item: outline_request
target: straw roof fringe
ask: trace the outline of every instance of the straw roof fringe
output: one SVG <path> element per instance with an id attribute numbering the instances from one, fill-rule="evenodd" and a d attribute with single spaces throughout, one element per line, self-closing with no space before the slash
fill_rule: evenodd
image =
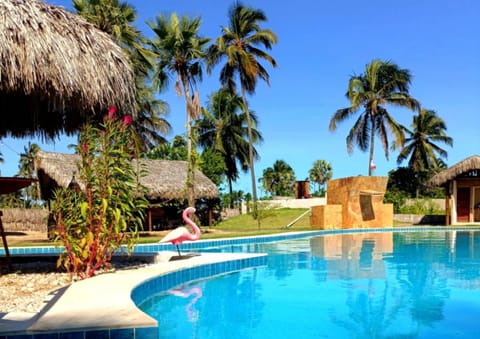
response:
<path id="1" fill-rule="evenodd" d="M 147 175 L 140 178 L 140 183 L 146 188 L 147 192 L 146 196 L 150 200 L 161 200 L 186 199 L 187 162 L 183 161 L 155 160 L 143 159 L 140 162 L 140 169 L 145 171 Z M 77 163 L 81 160 L 79 155 L 38 151 L 35 161 L 35 167 L 38 177 L 42 199 L 46 200 L 51 198 L 52 189 L 58 186 L 66 188 L 71 181 L 73 176 L 78 172 Z M 218 189 L 214 183 L 200 171 L 196 170 L 195 175 L 195 198 L 213 198 L 218 197 Z M 85 187 L 77 175 L 74 177 L 82 189 Z M 137 168 L 135 159 L 132 164 Z"/>
<path id="2" fill-rule="evenodd" d="M 63 132 L 70 134 L 76 132 L 87 116 L 101 113 L 111 106 L 116 106 L 123 114 L 133 114 L 135 105 L 135 87 L 132 67 L 128 58 L 111 37 L 83 19 L 61 7 L 46 4 L 36 0 L 0 0 L 0 108 L 2 112 L 2 123 L 0 127 L 0 137 L 10 134 L 15 137 L 20 137 L 37 135 L 52 139 Z"/>
<path id="3" fill-rule="evenodd" d="M 460 175 L 476 169 L 480 169 L 480 155 L 475 155 L 465 159 L 461 161 L 449 168 L 437 174 L 429 181 L 432 186 L 440 186 L 452 180 Z"/>

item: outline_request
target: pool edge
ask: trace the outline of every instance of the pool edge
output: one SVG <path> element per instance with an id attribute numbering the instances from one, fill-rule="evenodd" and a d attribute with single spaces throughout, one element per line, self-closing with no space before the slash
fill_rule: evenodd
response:
<path id="1" fill-rule="evenodd" d="M 194 268 L 205 268 L 205 274 L 209 272 L 207 268 L 215 266 L 215 273 L 219 268 L 218 263 L 237 262 L 245 264 L 236 265 L 223 265 L 225 272 L 248 268 L 263 261 L 250 261 L 245 259 L 265 258 L 264 263 L 266 263 L 266 254 L 222 253 L 203 253 L 202 255 L 184 260 L 160 263 L 136 269 L 104 274 L 88 279 L 76 282 L 66 287 L 54 302 L 39 313 L 28 319 L 23 318 L 26 314 L 18 314 L 17 321 L 14 314 L 10 317 L 0 318 L 0 339 L 8 339 L 27 334 L 29 338 L 57 338 L 62 334 L 68 333 L 74 338 L 87 338 L 108 332 L 108 337 L 115 338 L 115 330 L 120 337 L 126 336 L 134 338 L 157 338 L 158 328 L 157 321 L 138 309 L 131 296 L 135 289 L 149 281 L 154 281 L 173 273 L 180 273 L 175 275 L 179 284 L 189 280 L 182 280 L 182 271 Z"/>

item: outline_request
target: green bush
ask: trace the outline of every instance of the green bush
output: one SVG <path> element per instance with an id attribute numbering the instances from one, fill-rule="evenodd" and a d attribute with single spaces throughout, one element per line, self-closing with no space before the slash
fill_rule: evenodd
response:
<path id="1" fill-rule="evenodd" d="M 408 198 L 406 193 L 401 191 L 397 189 L 390 189 L 385 193 L 384 198 L 384 203 L 389 203 L 393 204 L 394 212 L 395 214 L 401 213 L 401 210 L 405 203 L 407 199 Z"/>
<path id="2" fill-rule="evenodd" d="M 93 276 L 98 269 L 110 267 L 111 258 L 124 242 L 131 250 L 138 234 L 147 204 L 143 188 L 139 185 L 138 176 L 142 168 L 136 168 L 139 162 L 131 162 L 134 157 L 131 130 L 129 126 L 131 120 L 128 116 L 121 120 L 115 118 L 115 109 L 111 108 L 103 123 L 98 127 L 86 124 L 80 133 L 77 151 L 82 159 L 77 165 L 80 183 L 84 185 L 84 189 L 60 189 L 56 191 L 56 201 L 52 213 L 56 226 L 56 237 L 64 244 L 64 250 L 57 263 L 78 278 L 83 279 Z"/>
<path id="3" fill-rule="evenodd" d="M 401 206 L 399 213 L 404 214 L 430 215 L 440 215 L 446 212 L 441 208 L 431 199 L 414 199 L 412 204 L 405 204 Z"/>

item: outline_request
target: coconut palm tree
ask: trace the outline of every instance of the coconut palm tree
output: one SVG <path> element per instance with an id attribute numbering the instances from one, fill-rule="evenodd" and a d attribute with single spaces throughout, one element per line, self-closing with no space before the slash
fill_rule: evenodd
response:
<path id="1" fill-rule="evenodd" d="M 176 77 L 175 90 L 178 95 L 183 95 L 186 103 L 187 153 L 188 160 L 187 183 L 187 198 L 190 206 L 194 206 L 194 174 L 195 160 L 194 137 L 192 129 L 193 122 L 200 115 L 200 106 L 197 82 L 202 80 L 202 65 L 206 55 L 206 46 L 210 39 L 200 36 L 199 31 L 202 20 L 198 17 L 191 19 L 185 16 L 179 18 L 174 12 L 169 19 L 162 15 L 158 16 L 155 21 L 147 23 L 156 35 L 150 43 L 154 51 L 158 56 L 158 62 L 155 68 L 153 83 L 158 90 L 162 90 L 168 86 L 169 75 Z"/>
<path id="2" fill-rule="evenodd" d="M 226 88 L 223 88 L 212 94 L 207 108 L 202 110 L 204 116 L 196 123 L 196 129 L 198 133 L 199 145 L 208 148 L 213 148 L 221 154 L 225 164 L 225 175 L 228 181 L 229 193 L 233 197 L 233 191 L 232 182 L 236 181 L 239 177 L 238 163 L 242 171 L 248 170 L 248 157 L 249 147 L 247 115 L 243 110 L 242 98 Z M 254 112 L 250 112 L 250 118 L 253 122 L 253 126 L 251 131 L 254 142 L 259 144 L 263 139 L 261 134 L 256 128 L 257 117 Z M 253 147 L 254 157 L 258 159 L 258 152 Z M 233 208 L 233 199 L 230 204 L 230 208 Z"/>
<path id="3" fill-rule="evenodd" d="M 209 49 L 208 56 L 208 67 L 209 71 L 225 57 L 226 61 L 220 72 L 220 80 L 223 85 L 228 87 L 232 92 L 236 92 L 237 80 L 240 84 L 244 110 L 246 112 L 249 142 L 249 165 L 251 174 L 253 205 L 253 214 L 256 218 L 257 210 L 257 197 L 254 166 L 254 152 L 253 147 L 254 139 L 252 129 L 253 124 L 247 102 L 246 95 L 255 93 L 258 78 L 269 84 L 269 74 L 259 60 L 264 60 L 273 67 L 278 66 L 274 58 L 260 48 L 270 50 L 273 44 L 277 44 L 277 37 L 270 29 L 262 29 L 259 25 L 268 19 L 263 11 L 245 6 L 237 1 L 229 10 L 229 26 L 222 26 L 222 34 Z"/>
<path id="4" fill-rule="evenodd" d="M 405 140 L 405 144 L 397 158 L 397 164 L 399 165 L 409 157 L 408 166 L 416 172 L 428 171 L 439 167 L 439 158 L 447 159 L 448 153 L 436 144 L 440 142 L 449 146 L 453 146 L 453 138 L 446 136 L 446 126 L 443 120 L 437 116 L 436 111 L 421 109 L 420 113 L 413 117 L 412 130 L 405 128 L 405 132 L 409 135 Z"/>
<path id="5" fill-rule="evenodd" d="M 265 190 L 273 195 L 280 196 L 289 196 L 294 194 L 295 174 L 293 170 L 290 165 L 283 160 L 277 160 L 273 165 L 273 167 L 269 167 L 264 170 L 262 178 L 259 180 Z"/>
<path id="6" fill-rule="evenodd" d="M 350 102 L 350 106 L 336 111 L 330 121 L 329 127 L 330 131 L 334 131 L 339 123 L 360 112 L 360 115 L 346 138 L 347 150 L 349 154 L 353 151 L 353 147 L 357 146 L 363 151 L 370 150 L 368 174 L 372 176 L 372 166 L 374 154 L 374 139 L 376 134 L 380 137 L 387 161 L 389 153 L 389 145 L 388 136 L 390 132 L 393 136 L 395 145 L 404 145 L 404 135 L 402 127 L 396 122 L 387 110 L 386 105 L 402 107 L 412 110 L 419 110 L 420 106 L 419 102 L 409 95 L 409 86 L 411 82 L 411 75 L 409 70 L 400 68 L 394 63 L 376 59 L 366 65 L 365 73 L 359 76 L 352 76 L 349 81 L 348 91 L 346 95 Z"/>
<path id="7" fill-rule="evenodd" d="M 164 136 L 170 134 L 172 129 L 170 124 L 163 116 L 169 111 L 167 103 L 154 97 L 152 88 L 138 85 L 137 88 L 137 101 L 138 113 L 137 118 L 133 121 L 132 126 L 134 131 L 133 136 L 136 144 L 139 151 L 145 154 L 157 146 L 168 142 Z"/>
<path id="8" fill-rule="evenodd" d="M 135 8 L 126 2 L 115 0 L 73 0 L 73 4 L 77 14 L 83 17 L 89 22 L 93 24 L 99 29 L 108 34 L 121 46 L 130 59 L 135 73 L 137 85 L 144 83 L 145 78 L 153 67 L 152 60 L 155 56 L 150 50 L 145 47 L 147 40 L 140 31 L 133 24 L 137 18 L 137 14 Z"/>
<path id="9" fill-rule="evenodd" d="M 418 196 L 421 188 L 424 189 L 429 178 L 440 168 L 445 165 L 442 159 L 446 159 L 448 154 L 444 149 L 437 145 L 440 142 L 452 147 L 454 140 L 446 135 L 446 126 L 443 120 L 432 110 L 421 109 L 419 114 L 413 117 L 413 121 L 411 126 L 413 130 L 403 127 L 408 136 L 405 140 L 405 145 L 401 150 L 397 158 L 397 164 L 399 165 L 409 157 L 408 165 L 415 175 L 417 183 L 416 195 Z"/>
<path id="10" fill-rule="evenodd" d="M 73 6 L 79 15 L 83 17 L 88 21 L 95 24 L 99 29 L 109 34 L 124 47 L 128 49 L 138 43 L 141 33 L 131 24 L 136 20 L 137 16 L 136 12 L 133 6 L 125 2 L 117 0 L 73 0 Z"/>
<path id="11" fill-rule="evenodd" d="M 34 143 L 28 142 L 28 146 L 24 146 L 24 152 L 20 154 L 19 166 L 18 175 L 22 177 L 30 178 L 33 177 L 35 171 L 34 164 L 34 160 L 37 153 L 40 149 L 38 145 Z"/>
<path id="12" fill-rule="evenodd" d="M 313 167 L 309 170 L 309 176 L 310 180 L 318 184 L 320 191 L 320 188 L 324 186 L 327 181 L 331 179 L 332 175 L 332 167 L 330 163 L 328 161 L 324 160 L 317 160 L 313 163 Z"/>
<path id="13" fill-rule="evenodd" d="M 36 178 L 35 171 L 34 160 L 38 151 L 41 149 L 37 144 L 28 142 L 28 146 L 24 146 L 24 152 L 20 154 L 19 166 L 18 175 L 22 177 L 29 178 Z M 38 190 L 36 185 L 31 185 L 21 190 L 24 194 L 24 206 L 31 206 L 32 203 L 40 198 Z"/>
<path id="14" fill-rule="evenodd" d="M 169 144 L 169 142 L 162 144 L 158 145 L 154 148 L 149 151 L 146 155 L 147 158 L 152 159 L 175 160 L 187 161 L 187 142 L 184 136 L 180 135 L 176 135 Z"/>
<path id="15" fill-rule="evenodd" d="M 171 130 L 171 126 L 164 117 L 168 111 L 168 105 L 163 101 L 154 98 L 153 88 L 146 85 L 150 72 L 153 68 L 154 53 L 146 47 L 147 40 L 143 35 L 133 24 L 137 18 L 136 10 L 131 4 L 117 0 L 73 0 L 74 6 L 78 14 L 101 30 L 109 34 L 123 49 L 130 59 L 135 75 L 137 109 L 136 116 L 132 123 L 136 147 L 141 152 L 145 153 L 157 145 L 167 142 L 163 136 L 169 134 Z"/>

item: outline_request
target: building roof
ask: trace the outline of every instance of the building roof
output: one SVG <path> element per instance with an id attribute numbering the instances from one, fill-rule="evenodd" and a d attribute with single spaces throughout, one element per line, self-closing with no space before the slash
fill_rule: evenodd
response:
<path id="1" fill-rule="evenodd" d="M 441 186 L 461 175 L 466 173 L 472 170 L 480 169 L 480 155 L 474 155 L 463 160 L 437 174 L 429 181 L 432 186 Z"/>
<path id="2" fill-rule="evenodd" d="M 140 168 L 146 175 L 140 177 L 140 183 L 146 188 L 147 192 L 146 196 L 150 200 L 165 200 L 186 199 L 187 161 L 181 161 L 140 159 L 139 162 L 141 166 L 137 166 L 134 159 L 133 165 Z M 35 161 L 35 168 L 37 173 L 42 199 L 48 200 L 53 198 L 53 192 L 56 187 L 68 187 L 74 175 L 81 188 L 85 187 L 78 176 L 78 171 L 77 164 L 80 160 L 80 155 L 38 151 Z M 198 170 L 195 170 L 195 198 L 213 198 L 218 197 L 218 188 L 208 177 Z"/>
<path id="3" fill-rule="evenodd" d="M 2 107 L 2 124 L 0 124 L 0 137 L 8 135 L 19 137 L 38 135 L 52 140 L 63 132 L 74 134 L 88 118 L 99 117 L 111 106 L 115 106 L 124 114 L 133 114 L 135 110 L 135 87 L 134 76 L 130 61 L 120 46 L 113 41 L 111 37 L 83 19 L 62 7 L 47 4 L 43 1 L 31 0 L 27 1 L 9 0 L 0 0 L 0 107 Z"/>

